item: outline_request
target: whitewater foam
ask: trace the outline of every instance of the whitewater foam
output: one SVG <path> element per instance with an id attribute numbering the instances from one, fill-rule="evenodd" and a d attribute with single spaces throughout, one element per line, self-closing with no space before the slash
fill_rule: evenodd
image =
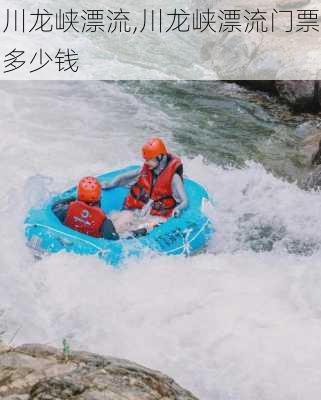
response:
<path id="1" fill-rule="evenodd" d="M 127 93 L 117 84 L 96 83 L 79 85 L 60 82 L 53 86 L 49 83 L 1 85 L 3 106 L 0 110 L 2 124 L 1 159 L 1 181 L 7 190 L 0 196 L 0 213 L 1 261 L 0 266 L 1 300 L 0 331 L 5 330 L 4 338 L 14 343 L 39 342 L 61 346 L 62 338 L 67 338 L 72 347 L 127 358 L 167 373 L 202 399 L 320 399 L 320 362 L 321 294 L 320 249 L 321 235 L 317 218 L 321 211 L 320 194 L 301 191 L 297 186 L 271 175 L 259 164 L 250 162 L 242 169 L 226 168 L 206 163 L 201 157 L 193 158 L 183 157 L 187 175 L 205 185 L 213 196 L 215 207 L 209 210 L 217 231 L 206 253 L 189 258 L 177 257 L 147 257 L 139 262 L 129 260 L 120 271 L 113 270 L 94 257 L 83 257 L 63 253 L 50 256 L 36 262 L 25 245 L 22 222 L 29 207 L 41 203 L 47 196 L 73 185 L 82 174 L 98 174 L 108 169 L 139 161 L 139 144 L 155 129 L 171 128 L 172 121 L 167 114 Z M 169 133 L 166 138 L 171 147 L 178 150 L 180 146 Z"/>

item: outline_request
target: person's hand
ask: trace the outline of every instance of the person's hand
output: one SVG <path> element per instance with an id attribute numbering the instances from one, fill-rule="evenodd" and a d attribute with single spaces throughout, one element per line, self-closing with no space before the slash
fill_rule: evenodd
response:
<path id="1" fill-rule="evenodd" d="M 155 227 L 160 224 L 160 221 L 156 220 L 154 221 L 149 221 L 147 224 L 147 231 L 149 231 L 153 229 Z"/>
<path id="2" fill-rule="evenodd" d="M 149 214 L 153 203 L 153 201 L 151 198 L 144 206 L 140 211 L 140 217 L 144 217 Z"/>
<path id="3" fill-rule="evenodd" d="M 181 213 L 181 210 L 177 207 L 173 210 L 172 217 L 178 218 L 176 217 L 179 217 Z"/>

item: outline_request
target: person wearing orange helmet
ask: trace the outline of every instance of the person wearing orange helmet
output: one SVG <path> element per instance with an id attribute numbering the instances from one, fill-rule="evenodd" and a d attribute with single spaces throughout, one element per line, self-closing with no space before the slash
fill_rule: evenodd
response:
<path id="1" fill-rule="evenodd" d="M 154 138 L 147 141 L 142 147 L 142 155 L 144 162 L 142 169 L 129 172 L 117 177 L 113 182 L 106 182 L 102 184 L 103 189 L 107 189 L 119 186 L 130 186 L 130 191 L 124 202 L 124 210 L 141 210 L 143 216 L 147 214 L 165 219 L 174 216 L 179 216 L 182 210 L 187 207 L 188 201 L 183 182 L 183 166 L 181 160 L 176 156 L 169 153 L 163 140 L 159 138 Z"/>
<path id="2" fill-rule="evenodd" d="M 77 187 L 77 198 L 74 198 L 61 201 L 57 203 L 53 206 L 53 211 L 62 223 L 70 228 L 79 232 L 90 236 L 99 238 L 100 237 L 111 240 L 115 240 L 119 239 L 119 235 L 113 222 L 104 212 L 101 207 L 101 184 L 95 177 L 85 177 L 80 180 Z M 137 236 L 142 235 L 147 233 L 147 226 L 131 232 L 132 235 Z"/>

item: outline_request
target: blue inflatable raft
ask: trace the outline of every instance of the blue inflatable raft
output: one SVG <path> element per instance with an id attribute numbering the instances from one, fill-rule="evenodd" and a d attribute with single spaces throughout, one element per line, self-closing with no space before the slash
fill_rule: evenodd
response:
<path id="1" fill-rule="evenodd" d="M 52 205 L 56 202 L 76 195 L 76 186 L 54 197 L 41 208 L 34 208 L 30 210 L 25 222 L 25 233 L 28 241 L 28 245 L 36 255 L 65 251 L 83 255 L 96 255 L 104 260 L 109 264 L 116 266 L 120 264 L 129 257 L 141 257 L 151 251 L 167 255 L 191 255 L 202 250 L 214 232 L 212 224 L 203 211 L 205 202 L 209 200 L 208 192 L 198 183 L 186 178 L 184 182 L 189 201 L 189 207 L 177 218 L 171 218 L 166 222 L 156 227 L 145 236 L 137 238 L 120 239 L 115 241 L 92 237 L 75 231 L 63 225 L 52 211 Z M 120 187 L 103 191 L 102 198 L 102 207 L 106 213 L 115 210 L 121 210 L 124 199 L 128 192 L 128 188 Z M 119 170 L 110 172 L 98 177 L 101 181 L 114 179 L 118 174 L 137 168 L 137 166 L 132 166 Z"/>

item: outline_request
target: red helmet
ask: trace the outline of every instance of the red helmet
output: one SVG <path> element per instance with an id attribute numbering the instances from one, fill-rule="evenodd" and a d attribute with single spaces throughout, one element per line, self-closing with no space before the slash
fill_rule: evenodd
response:
<path id="1" fill-rule="evenodd" d="M 143 145 L 142 149 L 142 153 L 143 157 L 145 160 L 149 160 L 157 157 L 161 155 L 167 155 L 168 153 L 165 145 L 161 138 L 153 138 Z"/>
<path id="2" fill-rule="evenodd" d="M 86 177 L 81 179 L 78 185 L 78 200 L 88 203 L 92 203 L 97 202 L 100 200 L 101 194 L 101 185 L 98 180 L 94 177 Z"/>

